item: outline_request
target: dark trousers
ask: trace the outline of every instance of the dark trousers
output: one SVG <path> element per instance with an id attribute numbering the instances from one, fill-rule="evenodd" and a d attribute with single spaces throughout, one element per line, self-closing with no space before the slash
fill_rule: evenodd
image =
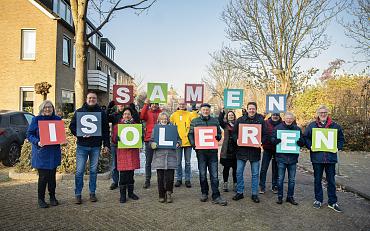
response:
<path id="1" fill-rule="evenodd" d="M 263 191 L 266 187 L 266 181 L 267 173 L 269 166 L 271 160 L 272 168 L 272 188 L 276 186 L 277 186 L 278 174 L 278 169 L 276 159 L 276 158 L 272 156 L 276 154 L 272 151 L 268 150 L 264 150 L 262 160 L 260 174 L 260 183 L 259 185 Z"/>
<path id="2" fill-rule="evenodd" d="M 224 182 L 228 182 L 229 174 L 230 169 L 232 168 L 232 171 L 233 183 L 237 183 L 236 175 L 237 163 L 236 159 L 234 160 L 233 161 L 232 166 L 225 165 L 223 169 L 223 180 Z"/>
<path id="3" fill-rule="evenodd" d="M 209 187 L 207 179 L 207 168 L 210 175 L 211 186 L 212 190 L 212 198 L 215 199 L 220 196 L 219 188 L 218 171 L 218 157 L 217 153 L 205 153 L 201 152 L 203 153 L 197 153 L 198 165 L 199 175 L 201 190 L 202 194 L 207 194 L 208 196 Z"/>
<path id="4" fill-rule="evenodd" d="M 134 184 L 134 170 L 130 170 L 126 171 L 119 171 L 119 185 L 129 185 Z"/>
<path id="5" fill-rule="evenodd" d="M 50 196 L 55 196 L 56 182 L 56 169 L 38 169 L 39 178 L 38 181 L 38 199 L 40 199 L 44 200 L 45 199 L 45 195 L 46 187 L 47 185 Z"/>
<path id="6" fill-rule="evenodd" d="M 157 176 L 158 188 L 159 196 L 160 198 L 164 198 L 167 191 L 172 193 L 173 192 L 174 178 L 174 174 L 175 170 L 173 169 L 166 169 L 168 170 L 162 169 L 157 169 Z"/>
<path id="7" fill-rule="evenodd" d="M 145 177 L 146 181 L 150 181 L 151 177 L 151 167 L 153 156 L 153 150 L 150 145 L 149 142 L 145 142 L 145 155 L 146 159 L 145 164 Z"/>
<path id="8" fill-rule="evenodd" d="M 283 198 L 284 181 L 286 169 L 288 173 L 288 187 L 287 198 L 293 198 L 294 194 L 295 183 L 296 167 L 296 163 L 290 164 L 286 164 L 281 162 L 279 163 L 278 164 L 278 197 Z"/>
<path id="9" fill-rule="evenodd" d="M 335 165 L 333 162 L 332 164 L 326 163 L 313 163 L 314 177 L 314 184 L 315 200 L 321 202 L 322 204 L 323 200 L 322 178 L 323 174 L 323 173 L 325 169 L 327 183 L 328 203 L 330 205 L 337 203 L 336 189 L 335 176 L 336 172 L 335 171 Z"/>

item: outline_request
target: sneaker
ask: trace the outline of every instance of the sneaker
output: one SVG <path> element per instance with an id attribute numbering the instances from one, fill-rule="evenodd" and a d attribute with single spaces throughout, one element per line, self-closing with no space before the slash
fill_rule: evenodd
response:
<path id="1" fill-rule="evenodd" d="M 318 201 L 316 201 L 313 203 L 313 207 L 317 209 L 320 209 L 322 207 L 322 203 Z"/>
<path id="2" fill-rule="evenodd" d="M 110 190 L 114 190 L 114 189 L 118 188 L 118 184 L 114 183 L 112 183 L 109 188 Z"/>
<path id="3" fill-rule="evenodd" d="M 181 180 L 177 180 L 175 184 L 175 187 L 180 187 L 182 185 L 182 181 Z"/>
<path id="4" fill-rule="evenodd" d="M 53 206 L 58 206 L 59 205 L 59 201 L 57 200 L 55 196 L 50 196 L 50 205 Z"/>
<path id="5" fill-rule="evenodd" d="M 185 185 L 187 188 L 191 188 L 192 186 L 190 181 L 185 181 Z"/>
<path id="6" fill-rule="evenodd" d="M 38 202 L 39 208 L 48 208 L 49 206 L 45 201 L 44 199 L 38 199 Z"/>
<path id="7" fill-rule="evenodd" d="M 222 206 L 226 206 L 227 205 L 227 201 L 220 196 L 212 200 L 212 203 L 221 205 Z"/>
<path id="8" fill-rule="evenodd" d="M 257 203 L 261 202 L 260 201 L 257 195 L 252 195 L 251 199 L 252 199 L 253 202 Z"/>
<path id="9" fill-rule="evenodd" d="M 282 204 L 283 202 L 283 201 L 282 197 L 278 197 L 278 199 L 276 203 L 278 204 Z"/>
<path id="10" fill-rule="evenodd" d="M 261 187 L 260 186 L 259 194 L 264 194 L 265 193 L 265 189 Z"/>
<path id="11" fill-rule="evenodd" d="M 82 204 L 82 199 L 81 195 L 77 195 L 75 198 L 75 204 Z"/>
<path id="12" fill-rule="evenodd" d="M 232 199 L 236 201 L 237 201 L 244 198 L 244 197 L 243 193 L 236 193 L 234 197 Z"/>
<path id="13" fill-rule="evenodd" d="M 278 187 L 277 186 L 273 186 L 272 191 L 275 195 L 276 194 L 278 193 Z"/>
<path id="14" fill-rule="evenodd" d="M 150 181 L 146 180 L 143 186 L 144 189 L 148 189 L 150 186 Z"/>
<path id="15" fill-rule="evenodd" d="M 339 207 L 337 203 L 335 203 L 331 205 L 328 204 L 328 207 L 332 209 L 337 212 L 342 212 L 342 211 Z"/>
<path id="16" fill-rule="evenodd" d="M 208 195 L 206 194 L 202 194 L 200 200 L 202 202 L 206 202 L 208 199 Z"/>
<path id="17" fill-rule="evenodd" d="M 173 202 L 172 193 L 173 192 L 167 191 L 166 194 L 166 199 L 167 203 L 172 203 Z"/>
<path id="18" fill-rule="evenodd" d="M 162 203 L 166 202 L 165 201 L 165 198 L 159 198 L 159 202 Z"/>
<path id="19" fill-rule="evenodd" d="M 224 192 L 228 192 L 229 191 L 228 186 L 228 182 L 224 182 L 223 185 L 223 190 Z"/>
<path id="20" fill-rule="evenodd" d="M 294 199 L 293 197 L 287 197 L 286 200 L 286 202 L 288 202 L 292 204 L 293 205 L 298 205 L 298 204 Z"/>
<path id="21" fill-rule="evenodd" d="M 90 196 L 90 202 L 97 202 L 98 199 L 97 198 L 95 194 L 96 193 L 91 193 Z"/>

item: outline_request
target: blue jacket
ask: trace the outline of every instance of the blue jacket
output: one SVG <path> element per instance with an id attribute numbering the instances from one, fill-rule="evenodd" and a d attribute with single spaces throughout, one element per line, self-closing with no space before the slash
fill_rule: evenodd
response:
<path id="1" fill-rule="evenodd" d="M 271 138 L 271 143 L 276 144 L 278 144 L 277 139 L 277 130 L 296 130 L 300 132 L 300 137 L 301 145 L 299 146 L 304 146 L 304 141 L 305 143 L 301 129 L 296 125 L 294 124 L 290 125 L 286 125 L 285 122 L 282 122 L 274 128 Z M 278 163 L 290 164 L 294 164 L 298 162 L 298 159 L 299 155 L 295 153 L 280 153 L 276 152 L 276 159 Z"/>
<path id="2" fill-rule="evenodd" d="M 32 145 L 32 167 L 38 169 L 54 169 L 58 167 L 61 163 L 61 150 L 60 145 L 48 145 L 41 147 L 38 146 L 38 143 L 40 140 L 38 122 L 40 120 L 61 120 L 61 118 L 53 114 L 52 116 L 44 116 L 40 115 L 33 118 L 31 123 L 28 128 L 27 133 L 27 138 Z"/>
<path id="3" fill-rule="evenodd" d="M 310 151 L 311 162 L 314 163 L 337 163 L 337 153 L 323 152 L 312 152 L 311 148 L 312 144 L 312 129 L 315 128 L 326 128 L 337 129 L 338 131 L 337 140 L 337 144 L 338 150 L 342 150 L 345 142 L 344 135 L 341 126 L 340 126 L 336 123 L 332 121 L 330 117 L 328 117 L 328 119 L 326 123 L 322 125 L 318 120 L 314 121 L 309 124 L 305 130 L 304 135 L 306 146 Z"/>

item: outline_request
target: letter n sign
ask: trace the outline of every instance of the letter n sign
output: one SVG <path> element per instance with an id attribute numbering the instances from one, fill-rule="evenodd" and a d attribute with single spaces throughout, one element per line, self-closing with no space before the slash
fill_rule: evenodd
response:
<path id="1" fill-rule="evenodd" d="M 225 89 L 224 92 L 224 105 L 225 109 L 235 109 L 242 108 L 243 102 L 243 89 Z"/>
<path id="2" fill-rule="evenodd" d="M 238 135 L 237 144 L 239 146 L 256 147 L 260 147 L 261 145 L 261 131 L 262 127 L 261 124 L 239 124 L 239 131 Z"/>
<path id="3" fill-rule="evenodd" d="M 154 135 L 154 140 L 157 144 L 159 149 L 163 148 L 164 149 L 176 149 L 178 134 L 177 127 L 173 125 L 158 125 L 158 124 L 154 127 L 153 131 Z"/>
<path id="4" fill-rule="evenodd" d="M 203 103 L 204 97 L 204 84 L 185 84 L 185 102 L 188 103 Z"/>
<path id="5" fill-rule="evenodd" d="M 206 126 L 202 127 L 196 127 L 194 128 L 195 142 L 196 149 L 217 149 L 218 147 L 218 143 L 215 137 L 217 134 L 217 127 L 213 126 Z"/>
<path id="6" fill-rule="evenodd" d="M 115 101 L 116 105 L 127 105 L 133 103 L 134 99 L 133 94 L 133 86 L 125 85 L 113 85 L 113 100 Z"/>
<path id="7" fill-rule="evenodd" d="M 319 152 L 319 151 L 336 153 L 338 151 L 337 146 L 337 129 L 319 128 L 313 128 L 312 131 L 312 143 L 311 150 L 314 152 Z"/>
<path id="8" fill-rule="evenodd" d="M 77 124 L 77 132 L 76 132 L 78 137 L 85 136 L 100 136 L 102 135 L 101 128 L 102 121 L 101 120 L 101 112 L 77 112 L 76 120 Z"/>
<path id="9" fill-rule="evenodd" d="M 38 121 L 39 130 L 40 138 L 40 143 L 44 145 L 50 145 L 61 144 L 66 143 L 66 137 L 64 125 L 64 121 L 60 120 L 44 120 L 42 121 Z"/>
<path id="10" fill-rule="evenodd" d="M 269 113 L 281 113 L 286 111 L 287 100 L 287 96 L 283 94 L 276 94 L 272 95 L 267 95 L 266 98 L 266 112 Z"/>
<path id="11" fill-rule="evenodd" d="M 148 83 L 147 96 L 151 103 L 167 103 L 168 88 L 168 84 L 166 83 Z"/>
<path id="12" fill-rule="evenodd" d="M 142 146 L 142 125 L 140 124 L 119 124 L 118 127 L 118 133 L 120 140 L 119 138 L 118 147 L 119 149 L 132 148 L 141 148 Z"/>

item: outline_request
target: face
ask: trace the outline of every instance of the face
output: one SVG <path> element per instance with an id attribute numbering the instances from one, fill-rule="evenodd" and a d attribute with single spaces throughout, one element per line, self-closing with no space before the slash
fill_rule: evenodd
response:
<path id="1" fill-rule="evenodd" d="M 151 110 L 157 110 L 159 108 L 159 104 L 157 103 L 152 103 L 150 107 L 151 107 Z"/>
<path id="2" fill-rule="evenodd" d="M 248 115 L 249 116 L 253 117 L 256 113 L 257 111 L 255 105 L 248 105 L 247 111 Z"/>
<path id="3" fill-rule="evenodd" d="M 168 117 L 164 115 L 162 115 L 159 120 L 159 123 L 163 125 L 164 125 L 168 124 Z"/>
<path id="4" fill-rule="evenodd" d="M 227 120 L 230 121 L 236 120 L 235 119 L 235 117 L 233 113 L 231 112 L 230 111 L 227 115 Z"/>
<path id="5" fill-rule="evenodd" d="M 273 121 L 278 121 L 280 118 L 280 116 L 276 115 L 273 114 L 271 118 Z"/>
<path id="6" fill-rule="evenodd" d="M 124 106 L 124 105 L 117 105 L 117 110 L 121 112 L 122 110 L 123 112 Z"/>
<path id="7" fill-rule="evenodd" d="M 295 117 L 294 119 L 294 116 L 290 115 L 286 115 L 284 118 L 284 120 L 287 125 L 291 125 L 294 121 Z"/>
<path id="8" fill-rule="evenodd" d="M 132 118 L 131 112 L 129 110 L 125 110 L 127 111 L 124 111 L 122 118 L 127 121 L 127 120 L 131 120 Z"/>
<path id="9" fill-rule="evenodd" d="M 43 115 L 47 116 L 51 116 L 53 112 L 53 107 L 50 103 L 46 103 L 44 106 L 43 111 Z"/>
<path id="10" fill-rule="evenodd" d="M 328 110 L 326 109 L 318 109 L 320 110 L 316 113 L 318 113 L 318 118 L 319 116 L 320 121 L 326 121 L 328 117 Z"/>
<path id="11" fill-rule="evenodd" d="M 210 114 L 210 108 L 208 107 L 203 107 L 200 109 L 202 116 L 209 116 Z"/>
<path id="12" fill-rule="evenodd" d="M 180 110 L 185 110 L 186 108 L 186 104 L 184 100 L 179 100 L 178 105 Z"/>
<path id="13" fill-rule="evenodd" d="M 93 106 L 97 104 L 97 95 L 94 93 L 90 93 L 87 95 L 86 102 L 89 106 Z"/>

